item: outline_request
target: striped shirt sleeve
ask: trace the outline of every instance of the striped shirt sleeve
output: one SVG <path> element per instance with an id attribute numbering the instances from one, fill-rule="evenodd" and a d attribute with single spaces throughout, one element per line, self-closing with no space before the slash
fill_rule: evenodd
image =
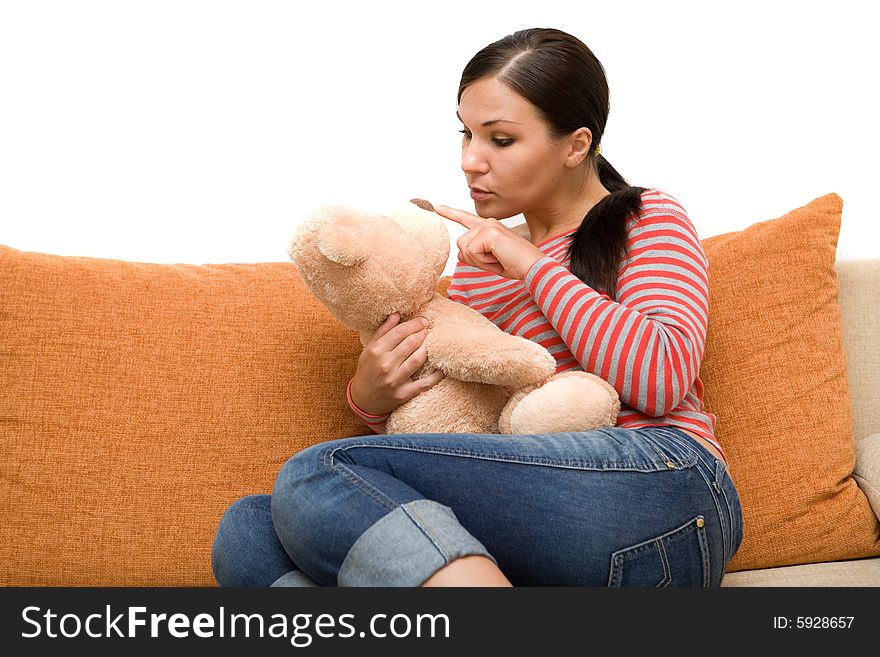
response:
<path id="1" fill-rule="evenodd" d="M 614 386 L 624 403 L 652 417 L 662 417 L 680 405 L 697 378 L 705 344 L 708 313 L 708 263 L 695 230 L 683 208 L 672 198 L 664 195 L 659 202 L 646 202 L 641 213 L 628 223 L 628 256 L 618 269 L 617 302 L 598 292 L 573 275 L 559 262 L 549 257 L 541 258 L 531 267 L 524 280 L 526 289 L 584 370 L 596 374 Z"/>
<path id="2" fill-rule="evenodd" d="M 361 410 L 354 402 L 351 395 L 351 380 L 348 381 L 347 388 L 347 400 L 349 408 L 354 415 L 365 423 L 374 433 L 381 434 L 387 433 L 386 428 L 386 423 L 390 414 L 376 415 L 369 414 Z"/>

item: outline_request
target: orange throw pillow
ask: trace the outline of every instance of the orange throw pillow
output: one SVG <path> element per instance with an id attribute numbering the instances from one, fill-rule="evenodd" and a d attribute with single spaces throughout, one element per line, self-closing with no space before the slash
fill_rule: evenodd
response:
<path id="1" fill-rule="evenodd" d="M 225 507 L 240 495 L 270 492 L 276 474 L 288 456 L 319 440 L 370 433 L 348 410 L 344 389 L 362 347 L 354 333 L 344 329 L 304 287 L 291 264 L 161 265 L 27 253 L 0 246 L 0 562 L 0 585 L 214 585 L 209 558 L 214 531 Z"/>
<path id="2" fill-rule="evenodd" d="M 744 518 L 744 539 L 727 571 L 752 569 L 880 555 L 880 527 L 867 499 L 851 476 L 856 458 L 838 296 L 838 281 L 834 267 L 843 201 L 831 193 L 781 217 L 755 224 L 741 231 L 715 236 L 702 241 L 710 266 L 710 308 L 707 341 L 701 372 L 705 404 L 717 417 L 716 433 L 730 460 L 730 473 L 740 493 Z"/>

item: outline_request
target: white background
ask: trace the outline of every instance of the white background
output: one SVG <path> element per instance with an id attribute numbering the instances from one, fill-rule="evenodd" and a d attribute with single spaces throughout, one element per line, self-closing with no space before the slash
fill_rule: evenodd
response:
<path id="1" fill-rule="evenodd" d="M 461 69 L 479 48 L 519 28 L 540 26 L 560 27 L 584 40 L 606 67 L 611 89 L 611 113 L 602 144 L 603 154 L 632 184 L 662 188 L 685 204 L 701 238 L 730 231 L 779 216 L 831 191 L 845 199 L 838 259 L 880 258 L 876 205 L 880 111 L 877 79 L 880 45 L 866 2 L 732 2 L 448 1 L 441 3 L 148 0 L 0 1 L 0 243 L 23 250 L 158 262 L 246 262 L 287 260 L 286 246 L 296 223 L 322 204 L 339 203 L 367 210 L 383 210 L 415 196 L 472 211 L 460 166 L 455 99 Z"/>

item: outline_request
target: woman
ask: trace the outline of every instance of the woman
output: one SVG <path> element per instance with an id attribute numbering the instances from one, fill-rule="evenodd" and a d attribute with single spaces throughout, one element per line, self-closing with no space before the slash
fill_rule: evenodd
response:
<path id="1" fill-rule="evenodd" d="M 439 206 L 437 212 L 469 229 L 458 241 L 459 259 L 448 296 L 479 310 L 504 330 L 539 341 L 555 355 L 558 371 L 583 368 L 607 379 L 619 392 L 622 404 L 617 427 L 587 432 L 524 436 L 436 434 L 382 435 L 386 414 L 442 379 L 441 371 L 416 381 L 410 377 L 425 363 L 425 329 L 418 317 L 402 323 L 391 315 L 365 347 L 348 389 L 350 407 L 379 434 L 320 443 L 292 457 L 282 468 L 271 495 L 245 497 L 229 507 L 217 530 L 212 561 L 217 581 L 226 585 L 453 586 L 566 585 L 611 586 L 717 586 L 742 537 L 741 507 L 721 447 L 714 438 L 714 417 L 704 409 L 699 371 L 708 320 L 707 263 L 695 230 L 681 204 L 661 191 L 631 187 L 599 153 L 608 111 L 608 87 L 601 64 L 581 41 L 558 30 L 532 29 L 513 34 L 479 51 L 464 69 L 458 96 L 458 115 L 463 124 L 462 165 L 478 214 Z M 512 230 L 497 221 L 522 213 L 525 225 Z"/>

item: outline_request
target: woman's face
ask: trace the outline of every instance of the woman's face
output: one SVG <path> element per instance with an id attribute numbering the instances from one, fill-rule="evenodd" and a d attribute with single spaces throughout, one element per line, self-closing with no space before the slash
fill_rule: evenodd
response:
<path id="1" fill-rule="evenodd" d="M 493 77 L 485 77 L 469 85 L 462 94 L 457 112 L 464 126 L 462 144 L 462 165 L 478 216 L 502 219 L 522 213 L 553 209 L 554 202 L 559 196 L 569 148 L 568 140 L 552 138 L 545 121 L 536 107 Z"/>

